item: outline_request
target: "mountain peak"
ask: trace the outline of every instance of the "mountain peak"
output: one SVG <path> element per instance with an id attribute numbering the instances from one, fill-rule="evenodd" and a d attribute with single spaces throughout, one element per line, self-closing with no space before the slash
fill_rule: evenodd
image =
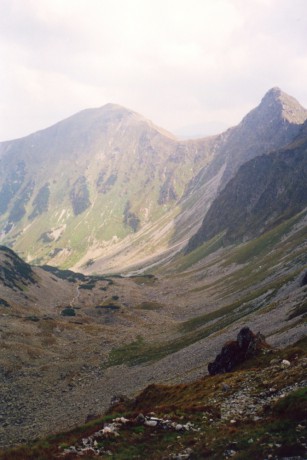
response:
<path id="1" fill-rule="evenodd" d="M 283 94 L 287 95 L 280 89 L 280 88 L 276 86 L 268 90 L 266 94 L 264 95 L 263 99 L 268 98 L 273 98 L 277 99 L 278 98 Z"/>
<path id="2" fill-rule="evenodd" d="M 113 103 L 109 103 L 97 108 L 85 109 L 77 114 L 72 116 L 72 118 L 80 118 L 84 123 L 84 116 L 88 120 L 99 118 L 105 124 L 117 124 L 124 121 L 130 125 L 136 124 L 140 124 L 147 125 L 147 127 L 154 130 L 162 135 L 176 141 L 176 137 L 171 133 L 163 128 L 156 125 L 153 122 L 137 112 L 119 104 Z"/>
<path id="3" fill-rule="evenodd" d="M 137 113 L 119 104 L 113 103 L 108 103 L 104 105 L 101 107 L 97 109 L 100 111 L 112 113 L 111 112 L 115 113 L 114 112 L 128 115 L 129 114 L 133 114 Z M 138 116 L 142 117 L 141 115 Z"/>
<path id="4" fill-rule="evenodd" d="M 260 103 L 259 108 L 263 108 L 267 111 L 269 110 L 272 114 L 275 110 L 276 115 L 289 122 L 293 124 L 302 124 L 307 118 L 307 110 L 303 107 L 300 104 L 295 98 L 282 91 L 279 87 L 273 87 L 267 92 Z"/>

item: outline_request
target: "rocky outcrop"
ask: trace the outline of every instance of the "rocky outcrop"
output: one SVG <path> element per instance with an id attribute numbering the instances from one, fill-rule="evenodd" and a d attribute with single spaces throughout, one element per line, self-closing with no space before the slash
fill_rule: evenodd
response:
<path id="1" fill-rule="evenodd" d="M 87 182 L 85 176 L 80 176 L 74 184 L 72 189 L 70 193 L 70 198 L 74 213 L 75 216 L 83 212 L 90 206 L 89 193 Z"/>
<path id="2" fill-rule="evenodd" d="M 228 342 L 223 346 L 220 354 L 218 354 L 213 363 L 209 363 L 208 370 L 210 375 L 214 375 L 232 371 L 235 367 L 243 362 L 250 357 L 255 356 L 262 348 L 269 348 L 263 336 L 259 331 L 256 335 L 247 327 L 243 327 L 238 334 L 237 340 Z"/>
<path id="3" fill-rule="evenodd" d="M 301 281 L 301 284 L 300 284 L 302 287 L 306 285 L 307 285 L 307 272 L 305 272 Z"/>

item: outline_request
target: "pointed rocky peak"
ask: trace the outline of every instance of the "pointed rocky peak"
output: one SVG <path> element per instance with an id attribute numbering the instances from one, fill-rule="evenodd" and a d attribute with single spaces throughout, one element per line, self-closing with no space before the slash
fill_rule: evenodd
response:
<path id="1" fill-rule="evenodd" d="M 279 87 L 274 87 L 267 91 L 267 92 L 262 99 L 262 102 L 268 103 L 267 102 L 271 101 L 273 102 L 283 98 L 284 97 L 288 97 L 288 95 L 282 91 Z"/>
<path id="2" fill-rule="evenodd" d="M 295 98 L 282 91 L 279 87 L 274 87 L 269 90 L 265 95 L 261 101 L 260 105 L 250 113 L 256 114 L 258 111 L 257 115 L 265 117 L 265 119 L 279 119 L 284 120 L 290 123 L 299 125 L 304 123 L 307 118 L 307 110 L 303 107 L 300 104 Z"/>
<path id="3" fill-rule="evenodd" d="M 262 101 L 263 103 L 268 104 L 272 106 L 279 106 L 283 118 L 289 122 L 295 124 L 302 124 L 307 118 L 307 110 L 293 97 L 284 92 L 278 87 L 274 87 L 267 92 Z"/>

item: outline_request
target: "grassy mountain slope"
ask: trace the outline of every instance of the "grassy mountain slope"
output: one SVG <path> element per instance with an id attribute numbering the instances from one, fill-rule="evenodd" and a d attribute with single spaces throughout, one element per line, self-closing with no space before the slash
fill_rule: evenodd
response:
<path id="1" fill-rule="evenodd" d="M 22 139 L 1 144 L 1 180 L 2 226 L 6 240 L 29 259 L 42 257 L 54 259 L 54 263 L 64 263 L 72 265 L 91 246 L 95 247 L 113 243 L 129 234 L 136 232 L 140 226 L 163 215 L 182 192 L 186 180 L 191 176 L 193 168 L 193 155 L 188 152 L 182 157 L 179 143 L 170 135 L 135 113 L 121 107 L 110 104 L 102 108 L 84 111 L 52 127 Z M 175 169 L 178 173 L 173 177 Z"/>
<path id="2" fill-rule="evenodd" d="M 57 216 L 59 225 L 44 231 L 39 227 L 41 245 L 52 252 L 52 261 L 81 264 L 85 272 L 139 269 L 131 275 L 91 276 L 49 266 L 29 266 L 10 249 L 0 246 L 0 348 L 1 417 L 0 422 L 0 446 L 11 446 L 59 431 L 71 429 L 107 410 L 112 396 L 123 393 L 134 401 L 115 408 L 119 413 L 134 417 L 133 411 L 154 411 L 161 417 L 174 418 L 163 432 L 146 430 L 150 426 L 130 420 L 117 445 L 110 436 L 96 441 L 120 459 L 146 454 L 148 458 L 161 458 L 161 451 L 148 440 L 157 439 L 168 458 L 201 458 L 206 454 L 220 457 L 253 455 L 261 444 L 260 455 L 286 454 L 281 438 L 285 435 L 294 455 L 301 454 L 304 444 L 295 434 L 297 427 L 292 416 L 283 424 L 279 414 L 297 400 L 302 404 L 306 394 L 289 395 L 297 389 L 295 382 L 302 384 L 304 363 L 295 358 L 301 351 L 289 351 L 290 365 L 283 369 L 280 364 L 254 361 L 255 370 L 242 370 L 235 375 L 203 379 L 209 361 L 213 360 L 225 342 L 233 338 L 244 325 L 256 332 L 261 331 L 272 346 L 285 347 L 302 339 L 306 334 L 306 284 L 307 280 L 306 235 L 307 212 L 304 206 L 304 180 L 305 124 L 301 136 L 290 146 L 269 155 L 259 156 L 242 166 L 218 196 L 222 196 L 233 183 L 242 183 L 237 207 L 231 206 L 237 221 L 232 233 L 241 233 L 240 211 L 251 205 L 251 221 L 245 219 L 244 238 L 258 220 L 264 229 L 251 234 L 251 239 L 225 246 L 226 227 L 220 228 L 189 252 L 179 251 L 222 186 L 223 176 L 235 152 L 221 168 L 222 150 L 227 145 L 221 136 L 181 144 L 129 111 L 109 106 L 97 111 L 99 133 L 102 113 L 109 130 L 133 131 L 128 140 L 135 139 L 134 148 L 126 146 L 130 161 L 127 167 L 121 161 L 125 138 L 114 134 L 114 142 L 119 148 L 108 165 L 118 164 L 118 177 L 126 173 L 135 191 L 119 210 L 117 194 L 122 192 L 122 182 L 111 170 L 104 174 L 97 168 L 75 172 L 68 165 L 62 180 L 31 184 L 25 164 L 12 169 L 0 191 L 7 201 L 0 201 L 5 222 L 4 238 L 11 238 L 26 219 L 32 222 L 17 235 L 15 244 L 24 244 L 30 248 L 35 229 L 52 201 L 67 200 L 67 207 Z M 96 232 L 93 195 L 89 183 L 109 206 L 100 210 L 107 220 L 118 212 L 130 234 L 108 244 L 89 237 L 89 231 Z M 285 118 L 287 101 L 293 118 L 293 103 L 278 90 L 272 90 L 248 120 L 259 116 L 260 112 L 277 115 L 282 136 L 299 129 L 300 113 L 290 121 Z M 145 198 L 152 184 L 156 184 L 155 218 L 145 223 L 139 217 L 135 200 Z M 7 455 L 54 455 L 59 447 L 51 440 Z M 190 174 L 191 181 L 176 199 L 173 177 L 190 164 L 194 165 Z M 260 168 L 257 191 L 249 188 L 249 180 L 241 181 L 240 174 L 252 164 L 261 165 L 264 160 L 265 166 Z M 143 170 L 138 166 L 144 155 L 140 123 L 145 125 L 151 139 L 147 154 L 154 157 L 153 161 L 143 163 Z M 285 406 L 267 408 L 273 394 L 289 397 Z M 155 164 L 153 182 L 140 186 L 143 171 Z M 75 432 L 59 438 L 65 443 L 80 448 Z M 29 197 L 37 185 L 40 191 L 35 199 L 21 202 L 17 197 Z M 87 437 L 101 421 L 79 429 Z M 176 424 L 187 424 L 189 420 L 200 430 L 176 428 Z M 268 204 L 257 209 L 256 191 Z M 265 133 L 263 145 L 252 136 L 250 145 L 258 142 L 260 151 L 268 140 Z M 168 144 L 170 155 L 164 158 L 159 148 Z M 91 157 L 97 155 L 91 139 L 87 147 Z M 99 248 L 96 256 L 89 260 L 89 248 Z M 32 205 L 30 215 L 17 216 L 28 206 Z M 183 155 L 179 163 L 172 155 L 173 149 Z M 216 389 L 226 379 L 231 389 Z M 67 146 L 67 159 L 78 153 Z M 274 225 L 267 224 L 268 208 L 274 220 Z M 245 151 L 243 145 L 237 160 L 243 161 Z M 2 165 L 10 160 L 7 154 L 2 154 Z M 75 137 L 82 141 L 81 130 L 76 129 Z M 80 165 L 84 158 L 84 144 L 80 151 Z M 131 447 L 129 439 L 132 432 L 136 445 Z M 209 179 L 208 170 L 215 165 L 216 169 Z M 69 175 L 68 194 L 63 184 Z M 58 183 L 62 192 L 52 195 Z M 242 402 L 246 410 L 246 417 L 240 413 Z M 229 215 L 221 205 L 219 214 Z M 80 252 L 72 250 L 74 244 L 81 247 Z M 63 453 L 74 459 L 74 451 Z M 174 175 L 165 176 L 168 166 Z M 89 243 L 82 245 L 82 234 Z M 74 118 L 67 121 L 77 127 Z M 162 170 L 161 182 L 155 182 Z M 29 182 L 27 193 L 21 193 Z M 265 121 L 270 132 L 269 117 Z M 137 397 L 148 384 L 152 385 Z"/>
<path id="3" fill-rule="evenodd" d="M 21 139 L 0 143 L 0 237 L 2 242 L 18 251 L 25 260 L 40 263 L 50 262 L 54 265 L 95 272 L 128 270 L 140 261 L 148 263 L 154 257 L 163 258 L 179 250 L 200 226 L 203 218 L 218 191 L 223 188 L 241 164 L 249 159 L 290 142 L 307 116 L 307 112 L 294 99 L 274 88 L 264 97 L 259 106 L 246 116 L 238 126 L 220 135 L 198 140 L 178 141 L 171 135 L 131 110 L 112 104 L 96 109 L 85 110 L 51 127 Z"/>

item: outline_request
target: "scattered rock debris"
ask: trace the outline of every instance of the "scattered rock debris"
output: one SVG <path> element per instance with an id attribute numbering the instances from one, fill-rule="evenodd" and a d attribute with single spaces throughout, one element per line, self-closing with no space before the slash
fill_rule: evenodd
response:
<path id="1" fill-rule="evenodd" d="M 131 427 L 143 426 L 163 430 L 169 430 L 181 433 L 188 431 L 193 431 L 197 432 L 199 429 L 194 427 L 194 424 L 190 422 L 180 424 L 172 420 L 159 418 L 151 416 L 144 416 L 143 414 L 139 414 L 135 419 L 128 419 L 124 417 L 114 418 L 111 423 L 104 424 L 103 428 L 94 433 L 90 436 L 82 439 L 81 441 L 74 445 L 64 448 L 59 457 L 64 457 L 69 454 L 73 454 L 78 456 L 93 455 L 112 455 L 103 447 L 103 441 L 109 438 L 115 438 L 120 436 L 120 431 L 125 425 L 129 425 Z M 192 451 L 191 449 L 187 449 L 180 454 L 175 454 L 169 458 L 173 459 L 183 460 L 189 458 Z"/>

